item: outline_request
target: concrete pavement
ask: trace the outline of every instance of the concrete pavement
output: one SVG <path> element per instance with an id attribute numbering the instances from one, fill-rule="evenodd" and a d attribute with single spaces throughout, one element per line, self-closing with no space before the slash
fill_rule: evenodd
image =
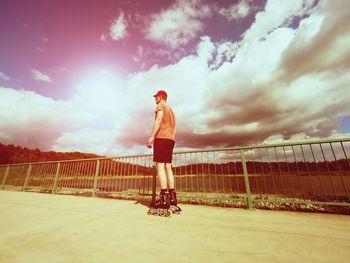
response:
<path id="1" fill-rule="evenodd" d="M 184 212 L 180 215 L 172 215 L 169 219 L 147 215 L 147 207 L 130 201 L 74 196 L 55 195 L 24 192 L 0 191 L 0 262 L 143 262 L 294 262 L 348 262 L 350 255 L 350 216 L 338 215 L 257 210 L 253 211 L 238 209 L 187 205 L 181 205 Z"/>

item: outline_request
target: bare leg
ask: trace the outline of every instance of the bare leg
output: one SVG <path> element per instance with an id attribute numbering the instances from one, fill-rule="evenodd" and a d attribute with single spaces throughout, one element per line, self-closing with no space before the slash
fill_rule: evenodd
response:
<path id="1" fill-rule="evenodd" d="M 161 189 L 167 189 L 167 178 L 165 170 L 165 164 L 163 163 L 156 163 L 157 175 L 158 176 Z"/>
<path id="2" fill-rule="evenodd" d="M 167 179 L 169 189 L 174 189 L 174 179 L 171 163 L 166 163 L 165 166 L 165 168 Z"/>
<path id="3" fill-rule="evenodd" d="M 169 196 L 170 210 L 173 214 L 179 214 L 182 210 L 181 208 L 177 206 L 177 200 L 176 196 L 175 187 L 174 177 L 171 165 L 170 163 L 166 163 L 165 168 L 168 181 L 169 192 Z"/>
<path id="4" fill-rule="evenodd" d="M 169 197 L 169 193 L 167 191 L 167 178 L 165 170 L 165 164 L 163 163 L 157 163 L 156 161 L 155 166 L 156 164 L 157 175 L 159 179 L 161 189 L 162 189 L 160 193 L 160 197 L 157 201 L 153 202 L 150 204 L 150 208 L 147 214 L 152 215 L 163 216 L 168 217 L 172 213 L 168 210 L 170 207 Z"/>

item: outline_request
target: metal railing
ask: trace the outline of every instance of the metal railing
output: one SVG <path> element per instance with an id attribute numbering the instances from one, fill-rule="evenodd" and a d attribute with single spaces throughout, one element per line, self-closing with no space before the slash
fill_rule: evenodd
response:
<path id="1" fill-rule="evenodd" d="M 341 139 L 331 139 L 241 147 L 175 152 L 173 156 L 173 168 L 175 179 L 176 189 L 181 200 L 196 200 L 199 204 L 203 199 L 210 200 L 225 200 L 231 202 L 239 202 L 249 209 L 259 208 L 261 203 L 300 204 L 306 204 L 340 206 L 350 206 L 350 137 Z M 12 189 L 26 191 L 47 191 L 53 193 L 69 193 L 88 194 L 92 196 L 101 196 L 105 195 L 116 196 L 120 195 L 131 196 L 155 196 L 158 186 L 153 165 L 152 155 L 133 155 L 106 158 L 0 165 L 0 180 L 2 189 Z"/>

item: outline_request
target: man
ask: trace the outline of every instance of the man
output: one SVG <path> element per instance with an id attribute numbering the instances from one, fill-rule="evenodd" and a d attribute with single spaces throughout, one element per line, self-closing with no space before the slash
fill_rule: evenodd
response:
<path id="1" fill-rule="evenodd" d="M 168 94 L 164 91 L 160 89 L 154 96 L 156 104 L 155 118 L 151 135 L 146 144 L 148 148 L 152 148 L 152 143 L 154 147 L 154 155 L 153 160 L 156 164 L 157 175 L 158 177 L 161 189 L 160 196 L 160 202 L 157 206 L 157 208 L 169 209 L 170 205 L 174 207 L 173 213 L 182 211 L 177 206 L 176 192 L 174 186 L 174 177 L 171 164 L 172 162 L 173 149 L 175 144 L 176 122 L 175 115 L 171 108 L 167 103 Z"/>

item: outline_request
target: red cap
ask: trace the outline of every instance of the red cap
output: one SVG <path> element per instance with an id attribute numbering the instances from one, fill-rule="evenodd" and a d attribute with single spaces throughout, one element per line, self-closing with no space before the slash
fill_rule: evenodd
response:
<path id="1" fill-rule="evenodd" d="M 166 91 L 162 90 L 160 90 L 154 95 L 153 96 L 153 97 L 160 96 L 165 96 L 163 97 L 167 98 L 167 94 Z"/>

